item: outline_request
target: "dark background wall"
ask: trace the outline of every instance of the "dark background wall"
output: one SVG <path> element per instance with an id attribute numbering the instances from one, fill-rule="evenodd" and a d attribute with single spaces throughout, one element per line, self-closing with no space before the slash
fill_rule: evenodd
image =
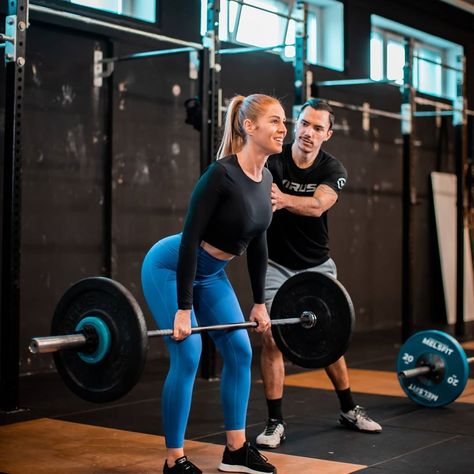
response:
<path id="1" fill-rule="evenodd" d="M 86 276 L 109 274 L 129 288 L 146 311 L 140 288 L 140 264 L 149 247 L 159 238 L 181 230 L 191 190 L 200 173 L 198 132 L 185 123 L 184 101 L 198 92 L 197 81 L 189 78 L 188 54 L 117 63 L 113 75 L 100 87 L 93 87 L 92 74 L 94 49 L 101 49 L 106 57 L 175 46 L 121 34 L 101 31 L 96 28 L 31 12 L 28 30 L 23 139 L 23 183 L 21 292 L 21 354 L 22 374 L 52 368 L 49 357 L 31 358 L 26 348 L 32 335 L 48 335 L 51 316 L 58 298 L 71 283 Z M 338 265 L 340 279 L 350 292 L 356 308 L 358 332 L 400 327 L 401 316 L 401 283 L 402 159 L 400 121 L 371 117 L 370 131 L 363 131 L 361 113 L 336 109 L 337 130 L 326 149 L 342 160 L 349 172 L 349 182 L 330 215 L 332 254 Z M 440 2 L 347 0 L 345 4 L 345 72 L 338 72 L 314 66 L 314 80 L 369 77 L 370 14 L 374 13 L 463 45 L 467 56 L 469 109 L 474 108 L 474 34 L 472 15 Z M 445 320 L 428 173 L 434 170 L 454 172 L 452 127 L 447 119 L 440 130 L 431 118 L 416 122 L 416 183 L 420 205 L 416 207 L 415 282 L 415 325 L 428 327 Z M 290 118 L 293 102 L 293 67 L 272 54 L 256 53 L 222 57 L 223 97 L 260 92 L 280 97 Z M 200 43 L 199 26 L 200 4 L 199 0 L 162 0 L 158 33 Z M 390 86 L 376 85 L 318 90 L 321 97 L 356 104 L 369 102 L 372 107 L 398 112 L 401 100 L 399 91 Z M 229 273 L 245 311 L 251 305 L 245 258 L 231 262 Z M 163 353 L 162 341 L 151 340 L 151 357 Z M 443 155 L 439 155 L 440 137 L 444 137 Z M 0 84 L 4 85 L 4 74 L 0 69 Z M 155 327 L 147 314 L 149 328 Z"/>

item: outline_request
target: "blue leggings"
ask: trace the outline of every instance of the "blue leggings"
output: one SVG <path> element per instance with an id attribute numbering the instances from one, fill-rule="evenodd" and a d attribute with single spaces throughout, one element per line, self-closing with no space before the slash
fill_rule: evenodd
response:
<path id="1" fill-rule="evenodd" d="M 164 337 L 170 356 L 170 367 L 164 384 L 162 398 L 162 416 L 167 448 L 181 448 L 184 444 L 184 437 L 190 409 L 194 382 L 202 350 L 201 335 L 193 334 L 178 343 L 169 337 Z M 210 331 L 209 333 L 223 359 L 223 368 L 221 376 L 221 399 L 226 430 L 244 430 L 250 389 L 252 351 L 247 330 Z M 192 314 L 192 326 L 236 323 L 245 321 L 237 299 L 224 270 L 227 262 L 214 258 L 200 247 L 199 251 L 196 278 L 193 285 L 194 293 Z M 177 308 L 176 270 L 181 234 L 168 237 L 156 243 L 147 254 L 142 265 L 142 287 L 145 298 L 157 325 L 160 329 L 173 328 L 175 315 Z"/>

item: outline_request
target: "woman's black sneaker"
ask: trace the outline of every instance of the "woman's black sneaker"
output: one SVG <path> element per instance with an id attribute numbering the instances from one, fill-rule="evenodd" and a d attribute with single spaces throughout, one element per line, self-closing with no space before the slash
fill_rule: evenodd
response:
<path id="1" fill-rule="evenodd" d="M 246 442 L 243 447 L 235 451 L 230 451 L 227 446 L 225 448 L 222 461 L 218 468 L 220 471 L 241 473 L 258 474 L 276 474 L 277 470 L 274 466 L 268 463 L 268 459 L 264 456 L 254 447 L 248 442 Z"/>
<path id="2" fill-rule="evenodd" d="M 166 460 L 163 469 L 163 474 L 202 474 L 202 471 L 190 461 L 185 456 L 179 458 L 175 461 L 175 465 L 170 468 L 168 465 Z"/>

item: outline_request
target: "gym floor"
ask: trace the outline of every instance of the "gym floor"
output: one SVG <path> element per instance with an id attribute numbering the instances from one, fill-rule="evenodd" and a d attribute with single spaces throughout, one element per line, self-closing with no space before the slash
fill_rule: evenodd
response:
<path id="1" fill-rule="evenodd" d="M 264 452 L 278 468 L 278 473 L 341 473 L 360 472 L 419 474 L 434 473 L 466 473 L 474 471 L 472 457 L 474 446 L 474 382 L 472 373 L 466 389 L 455 402 L 442 408 L 428 408 L 417 405 L 405 396 L 398 383 L 395 371 L 395 361 L 400 347 L 398 331 L 355 335 L 347 355 L 355 401 L 368 409 L 370 416 L 383 425 L 382 434 L 362 434 L 345 429 L 338 424 L 338 401 L 323 371 L 309 371 L 288 364 L 284 404 L 287 425 L 287 439 L 279 449 Z M 167 360 L 149 360 L 138 384 L 131 392 L 117 402 L 101 405 L 85 402 L 69 392 L 55 373 L 23 377 L 20 382 L 21 404 L 25 410 L 10 414 L 0 413 L 0 472 L 9 474 L 46 473 L 161 473 L 165 454 L 160 417 L 160 393 L 167 366 Z M 216 473 L 223 447 L 224 437 L 219 399 L 219 382 L 198 379 L 195 386 L 192 410 L 188 427 L 186 449 L 188 456 L 207 473 Z M 266 415 L 264 396 L 255 353 L 251 399 L 249 405 L 247 434 L 251 441 L 263 428 Z M 474 355 L 474 342 L 466 340 L 463 344 L 468 356 Z"/>

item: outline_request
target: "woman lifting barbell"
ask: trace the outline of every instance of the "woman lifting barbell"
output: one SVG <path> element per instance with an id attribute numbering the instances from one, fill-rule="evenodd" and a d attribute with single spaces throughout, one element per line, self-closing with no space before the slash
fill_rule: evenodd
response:
<path id="1" fill-rule="evenodd" d="M 201 353 L 201 337 L 198 333 L 190 336 L 191 326 L 242 322 L 244 318 L 236 297 L 224 270 L 230 259 L 246 252 L 254 302 L 249 319 L 258 322 L 257 332 L 262 332 L 270 328 L 270 320 L 264 304 L 264 283 L 267 260 L 266 233 L 272 217 L 270 195 L 272 176 L 264 166 L 269 155 L 281 152 L 286 131 L 284 111 L 278 99 L 256 93 L 247 97 L 237 96 L 229 104 L 222 142 L 218 154 L 218 160 L 209 166 L 194 188 L 182 234 L 167 237 L 154 245 L 145 257 L 142 268 L 142 284 L 144 295 L 159 328 L 174 327 L 173 336 L 165 338 L 170 355 L 170 368 L 164 384 L 162 400 L 162 413 L 166 444 L 168 450 L 163 473 L 202 473 L 199 469 L 184 456 L 184 437 L 190 409 L 193 386 Z M 233 472 L 276 473 L 276 468 L 245 440 L 245 422 L 250 389 L 252 352 L 247 331 L 221 331 L 209 333 L 223 358 L 221 393 L 227 443 L 219 470 Z"/>

